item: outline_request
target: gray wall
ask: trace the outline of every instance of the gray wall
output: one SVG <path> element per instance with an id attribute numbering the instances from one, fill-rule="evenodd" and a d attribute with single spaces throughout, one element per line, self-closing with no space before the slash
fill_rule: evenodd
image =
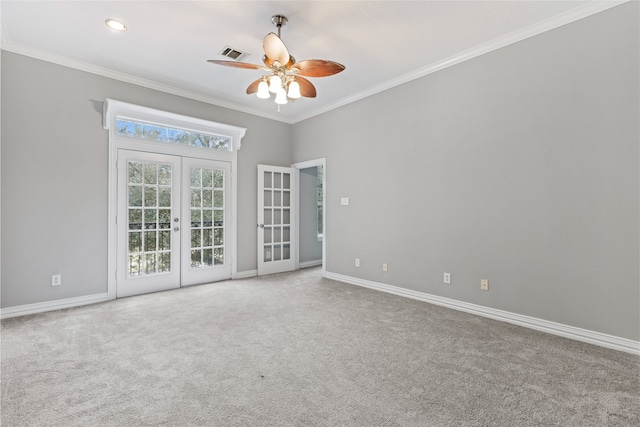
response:
<path id="1" fill-rule="evenodd" d="M 317 171 L 318 167 L 313 167 L 300 170 L 300 186 L 299 190 L 300 198 L 299 203 L 300 207 L 299 218 L 299 224 L 300 232 L 299 241 L 300 249 L 299 247 L 300 262 L 306 262 L 322 260 L 322 242 L 318 240 L 317 235 Z"/>
<path id="2" fill-rule="evenodd" d="M 110 98 L 249 128 L 239 155 L 238 272 L 256 269 L 256 164 L 284 165 L 317 158 L 327 157 L 328 271 L 380 282 L 532 316 L 636 340 L 640 339 L 639 158 L 639 4 L 631 2 L 291 126 L 2 51 L 2 308 L 107 291 L 107 132 L 102 129 L 101 102 Z M 63 286 L 52 288 L 49 283 L 51 274 L 63 274 Z M 491 280 L 489 293 L 478 290 L 482 277 Z M 442 272 L 452 272 L 452 285 L 442 285 Z M 340 196 L 351 197 L 351 206 L 340 206 Z M 380 271 L 383 261 L 390 265 L 387 274 Z M 354 268 L 354 257 L 361 258 L 361 268 Z"/>
<path id="3" fill-rule="evenodd" d="M 429 293 L 636 340 L 640 339 L 639 220 L 639 3 L 631 2 L 498 50 L 299 123 L 293 125 L 293 162 L 327 157 L 327 271 Z M 480 291 L 480 279 L 490 279 L 490 292 Z M 452 273 L 452 285 L 443 285 L 443 272 Z M 350 196 L 350 206 L 340 206 L 340 196 Z M 355 257 L 361 258 L 361 268 L 353 267 Z M 382 262 L 390 265 L 388 273 L 382 273 Z"/>
<path id="4" fill-rule="evenodd" d="M 108 143 L 107 132 L 102 127 L 102 102 L 109 98 L 214 121 L 248 128 L 238 155 L 238 272 L 256 269 L 256 213 L 257 163 L 285 166 L 291 165 L 291 126 L 286 124 L 129 84 L 3 51 L 2 56 L 2 154 L 2 307 L 7 307 L 107 292 L 107 205 Z M 63 286 L 52 288 L 50 284 L 51 274 L 62 274 Z"/>

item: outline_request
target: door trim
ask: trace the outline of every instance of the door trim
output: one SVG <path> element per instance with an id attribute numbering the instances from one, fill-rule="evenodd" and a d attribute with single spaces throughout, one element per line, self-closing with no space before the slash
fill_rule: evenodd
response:
<path id="1" fill-rule="evenodd" d="M 232 222 L 230 230 L 231 238 L 229 249 L 231 256 L 231 279 L 238 278 L 237 265 L 237 230 L 238 172 L 237 151 L 246 132 L 245 128 L 228 125 L 163 111 L 107 99 L 104 104 L 103 119 L 103 128 L 108 130 L 109 161 L 108 170 L 108 187 L 107 262 L 108 266 L 107 287 L 108 300 L 116 299 L 117 235 L 117 155 L 119 148 L 134 151 L 145 151 L 161 154 L 169 154 L 185 157 L 231 162 L 231 214 Z M 118 136 L 115 127 L 116 118 L 120 114 L 126 114 L 128 118 L 134 119 L 138 118 L 153 119 L 158 123 L 175 124 L 180 127 L 197 130 L 207 127 L 206 131 L 228 135 L 232 138 L 232 151 L 209 150 L 196 147 L 181 146 L 162 142 L 155 142 Z"/>
<path id="2" fill-rule="evenodd" d="M 107 291 L 108 299 L 112 300 L 117 298 L 117 247 L 118 187 L 118 171 L 117 167 L 119 150 L 134 151 L 156 154 L 166 154 L 181 158 L 189 158 L 203 160 L 223 161 L 230 164 L 231 179 L 230 210 L 229 214 L 230 220 L 228 245 L 229 259 L 231 271 L 231 279 L 238 278 L 237 265 L 237 166 L 237 155 L 232 159 L 219 160 L 206 157 L 194 157 L 190 152 L 185 153 L 175 149 L 167 150 L 157 149 L 151 150 L 146 146 L 139 146 L 131 141 L 114 141 L 110 144 L 109 163 L 109 200 L 108 204 L 109 214 L 108 239 L 108 282 Z"/>
<path id="3" fill-rule="evenodd" d="M 300 170 L 308 168 L 322 166 L 323 168 L 323 190 L 324 194 L 323 198 L 324 202 L 322 207 L 323 213 L 323 227 L 322 250 L 322 277 L 326 277 L 327 235 L 327 184 L 327 178 L 326 158 L 316 159 L 292 164 L 292 166 L 295 170 L 296 190 L 296 211 L 300 213 L 299 199 L 300 201 Z M 297 215 L 295 219 L 296 236 L 295 237 L 296 241 L 295 258 L 296 270 L 300 268 L 299 256 L 300 240 L 300 230 L 299 215 Z"/>

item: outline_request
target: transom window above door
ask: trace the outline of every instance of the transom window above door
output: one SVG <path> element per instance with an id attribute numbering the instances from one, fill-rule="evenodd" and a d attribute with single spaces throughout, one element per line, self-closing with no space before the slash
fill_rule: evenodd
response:
<path id="1" fill-rule="evenodd" d="M 217 150 L 231 151 L 232 147 L 232 142 L 230 137 L 226 136 L 210 134 L 165 126 L 117 117 L 116 122 L 116 135 L 137 138 L 179 144 L 187 146 L 198 147 Z"/>
<path id="2" fill-rule="evenodd" d="M 192 154 L 182 153 L 195 157 L 218 158 L 216 154 L 224 156 L 239 150 L 241 145 L 241 141 L 247 129 L 202 119 L 154 109 L 111 99 L 106 99 L 103 108 L 104 128 L 109 130 L 111 138 L 143 144 L 156 144 L 156 146 L 175 147 L 184 150 L 192 150 Z"/>

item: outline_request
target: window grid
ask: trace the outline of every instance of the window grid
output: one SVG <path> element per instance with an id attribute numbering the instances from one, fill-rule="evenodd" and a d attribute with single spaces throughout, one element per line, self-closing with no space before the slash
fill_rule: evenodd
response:
<path id="1" fill-rule="evenodd" d="M 128 277 L 134 277 L 171 272 L 171 230 L 171 165 L 130 161 L 128 167 Z"/>
<path id="2" fill-rule="evenodd" d="M 291 259 L 291 176 L 287 173 L 264 171 L 264 198 L 263 202 L 264 206 L 263 251 L 263 258 L 264 262 L 286 260 Z"/>
<path id="3" fill-rule="evenodd" d="M 225 232 L 224 215 L 224 202 L 225 180 L 224 171 L 204 168 L 191 168 L 191 227 L 190 231 L 191 245 L 191 268 L 206 268 L 214 266 L 220 266 L 225 264 L 224 249 L 224 236 Z"/>

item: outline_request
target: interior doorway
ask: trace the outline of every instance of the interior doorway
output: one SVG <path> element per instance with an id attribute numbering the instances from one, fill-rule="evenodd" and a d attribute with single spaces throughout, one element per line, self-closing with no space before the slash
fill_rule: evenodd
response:
<path id="1" fill-rule="evenodd" d="M 323 277 L 326 271 L 326 160 L 325 158 L 297 163 L 292 165 L 296 170 L 296 177 L 298 192 L 297 202 L 298 206 L 297 210 L 298 214 L 296 224 L 298 240 L 296 257 L 297 263 L 297 268 L 302 268 L 321 265 Z"/>

